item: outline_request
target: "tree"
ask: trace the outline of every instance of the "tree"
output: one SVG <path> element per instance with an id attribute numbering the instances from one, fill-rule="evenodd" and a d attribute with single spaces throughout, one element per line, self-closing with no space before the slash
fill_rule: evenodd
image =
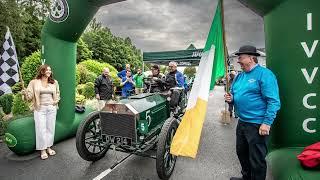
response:
<path id="1" fill-rule="evenodd" d="M 86 60 L 92 59 L 93 54 L 91 50 L 90 51 L 88 45 L 84 42 L 82 38 L 80 38 L 77 43 L 77 63 L 79 63 Z"/>
<path id="2" fill-rule="evenodd" d="M 7 30 L 6 26 L 7 27 L 9 27 L 18 53 L 18 56 L 21 57 L 19 52 L 22 52 L 22 49 L 24 49 L 23 43 L 23 39 L 26 38 L 24 34 L 26 26 L 21 15 L 21 9 L 16 2 L 17 1 L 9 0 L 1 0 L 0 3 L 0 42 L 2 46 L 4 40 L 4 36 Z"/>
<path id="3" fill-rule="evenodd" d="M 114 36 L 111 32 L 107 27 L 102 27 L 100 23 L 97 23 L 95 19 L 90 23 L 91 28 L 82 35 L 83 41 L 87 44 L 89 48 L 92 52 L 92 59 L 96 59 L 102 62 L 106 62 L 110 64 L 118 69 L 122 69 L 123 65 L 128 63 L 134 68 L 132 69 L 138 68 L 142 68 L 142 58 L 141 51 L 136 48 L 132 43 L 130 38 L 128 37 L 124 39 L 119 37 Z"/>
<path id="4" fill-rule="evenodd" d="M 4 35 L 6 31 L 6 26 L 8 26 L 13 37 L 17 52 L 19 61 L 22 62 L 25 57 L 30 55 L 36 50 L 40 49 L 40 40 L 41 30 L 44 23 L 45 18 L 48 13 L 49 6 L 50 4 L 50 0 L 0 0 L 0 34 L 1 38 L 0 42 L 2 43 Z"/>
<path id="5" fill-rule="evenodd" d="M 194 77 L 196 72 L 196 68 L 194 66 L 192 67 L 187 67 L 185 68 L 183 73 L 189 78 Z"/>

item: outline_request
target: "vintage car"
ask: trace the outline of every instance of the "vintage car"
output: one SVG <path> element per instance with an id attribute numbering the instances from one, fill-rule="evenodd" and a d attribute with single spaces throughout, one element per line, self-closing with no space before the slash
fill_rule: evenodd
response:
<path id="1" fill-rule="evenodd" d="M 104 157 L 106 153 L 109 149 L 142 156 L 148 156 L 145 152 L 153 149 L 156 150 L 156 165 L 158 176 L 162 179 L 168 179 L 171 175 L 174 169 L 177 157 L 169 153 L 172 139 L 178 127 L 181 118 L 185 110 L 186 104 L 186 96 L 183 89 L 179 88 L 172 88 L 170 91 L 162 93 L 145 93 L 124 99 L 114 103 L 107 103 L 104 108 L 100 111 L 93 112 L 84 119 L 77 130 L 76 139 L 76 145 L 78 153 L 84 160 L 91 161 L 96 161 Z"/>

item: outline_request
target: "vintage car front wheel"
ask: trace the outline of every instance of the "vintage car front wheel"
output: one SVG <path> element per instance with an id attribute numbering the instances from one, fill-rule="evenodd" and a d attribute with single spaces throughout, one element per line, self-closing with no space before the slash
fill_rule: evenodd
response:
<path id="1" fill-rule="evenodd" d="M 157 145 L 156 166 L 158 175 L 160 179 L 169 179 L 174 169 L 177 157 L 171 154 L 170 153 L 170 146 L 174 135 L 178 127 L 178 123 L 176 119 L 174 118 L 170 118 L 165 121 L 165 122 L 161 130 L 158 143 Z"/>
<path id="2" fill-rule="evenodd" d="M 82 121 L 78 128 L 76 136 L 76 147 L 79 154 L 84 160 L 91 161 L 96 161 L 104 157 L 110 146 L 111 145 L 104 143 L 101 134 L 101 124 L 99 112 L 92 112 L 87 116 L 85 120 Z"/>

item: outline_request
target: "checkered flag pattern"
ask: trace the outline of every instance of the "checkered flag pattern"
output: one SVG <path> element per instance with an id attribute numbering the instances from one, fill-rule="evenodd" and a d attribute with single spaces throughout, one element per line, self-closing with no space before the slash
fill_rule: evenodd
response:
<path id="1" fill-rule="evenodd" d="M 5 37 L 4 42 L 2 46 L 0 46 L 0 96 L 4 94 L 12 93 L 11 87 L 17 82 L 19 81 L 18 64 L 17 54 L 11 34 L 8 27 Z"/>

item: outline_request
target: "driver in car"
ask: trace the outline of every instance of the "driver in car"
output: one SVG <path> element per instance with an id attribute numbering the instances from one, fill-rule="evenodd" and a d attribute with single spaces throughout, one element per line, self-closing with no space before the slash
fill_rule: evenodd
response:
<path id="1" fill-rule="evenodd" d="M 159 92 L 163 92 L 165 89 L 165 77 L 164 75 L 160 73 L 160 69 L 158 65 L 153 65 L 151 68 L 152 74 L 147 77 L 148 81 L 146 81 L 144 82 L 148 85 L 150 89 L 150 93 Z"/>

